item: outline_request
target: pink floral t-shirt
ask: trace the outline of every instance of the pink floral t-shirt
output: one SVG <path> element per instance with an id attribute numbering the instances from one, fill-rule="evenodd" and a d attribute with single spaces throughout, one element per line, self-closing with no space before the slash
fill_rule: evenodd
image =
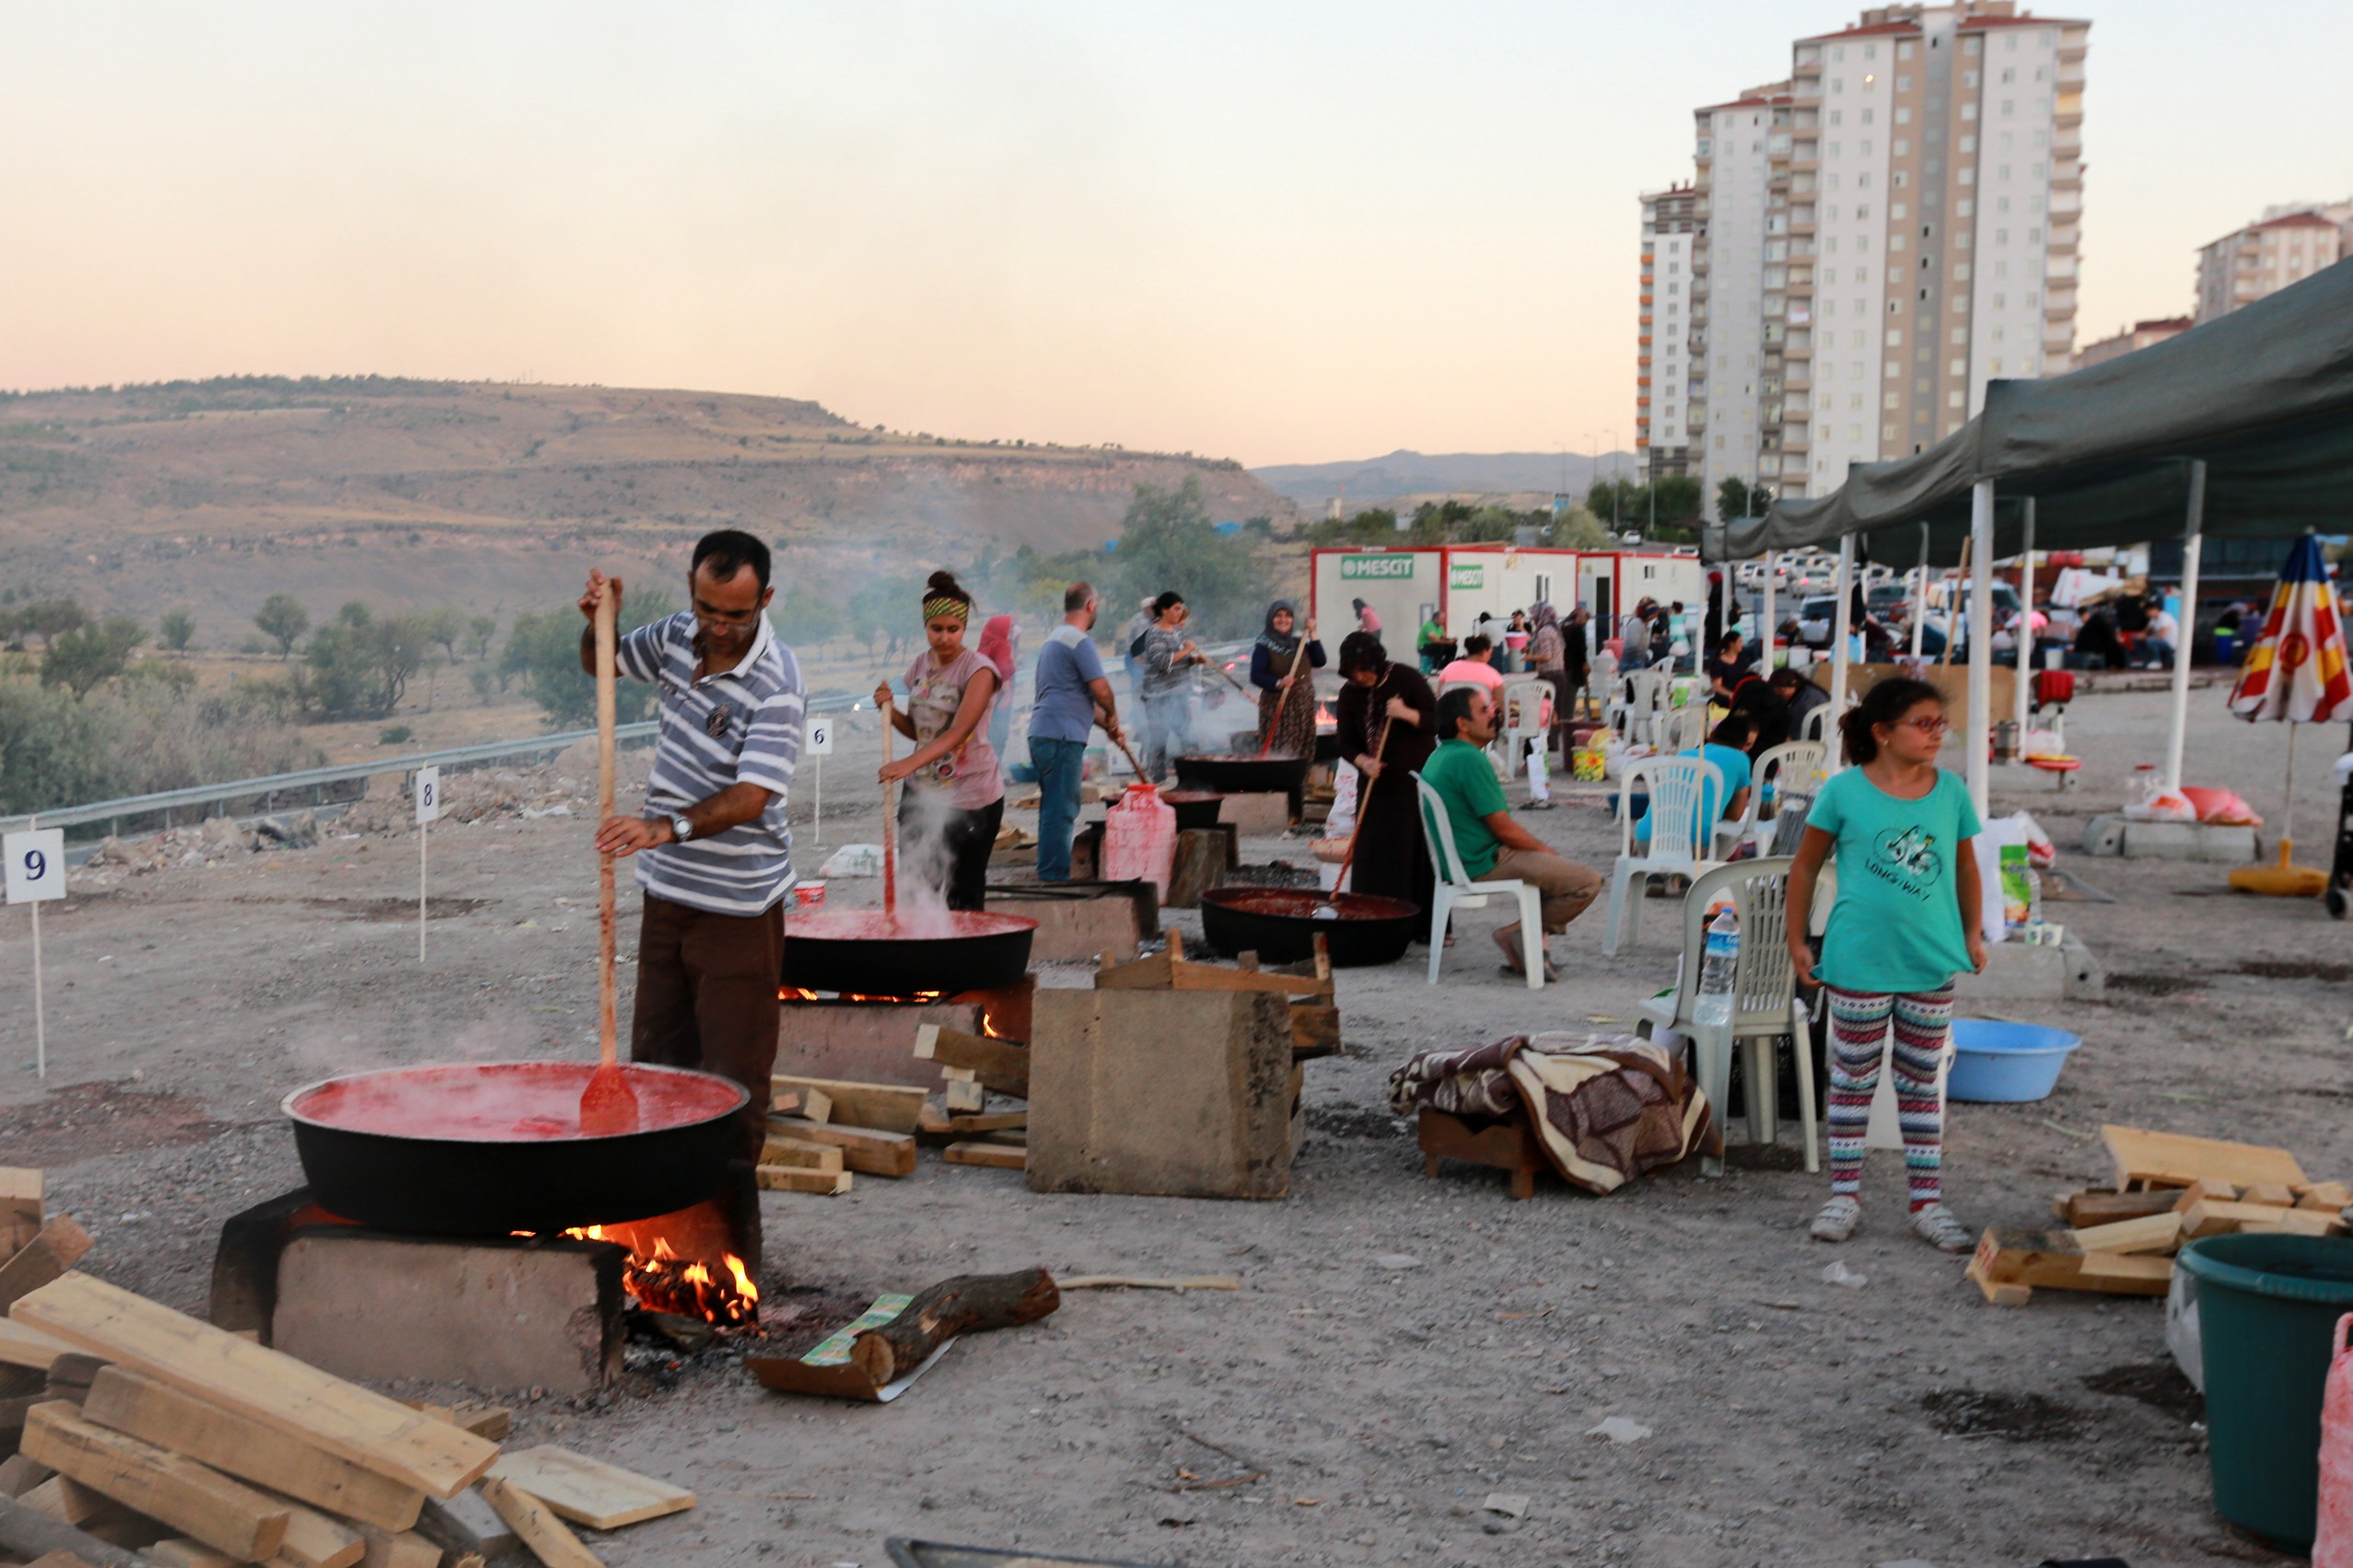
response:
<path id="1" fill-rule="evenodd" d="M 931 651 L 921 651 L 903 676 L 909 693 L 909 711 L 920 744 L 926 744 L 951 727 L 968 685 L 984 671 L 995 679 L 996 668 L 969 646 L 952 663 L 935 668 Z M 960 809 L 978 809 L 1000 798 L 1004 793 L 997 758 L 988 739 L 988 711 L 984 709 L 979 722 L 960 748 L 911 774 L 909 783 L 919 787 L 948 792 L 949 802 Z"/>

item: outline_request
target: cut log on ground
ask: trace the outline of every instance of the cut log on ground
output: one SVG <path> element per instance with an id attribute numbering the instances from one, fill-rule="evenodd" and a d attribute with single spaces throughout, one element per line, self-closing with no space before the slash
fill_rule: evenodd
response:
<path id="1" fill-rule="evenodd" d="M 1059 1292 L 1051 1275 L 1042 1268 L 1003 1274 L 957 1276 L 923 1290 L 892 1321 L 857 1335 L 850 1356 L 878 1388 L 921 1365 L 940 1345 L 964 1333 L 1008 1328 L 1033 1321 L 1053 1313 L 1059 1305 Z"/>

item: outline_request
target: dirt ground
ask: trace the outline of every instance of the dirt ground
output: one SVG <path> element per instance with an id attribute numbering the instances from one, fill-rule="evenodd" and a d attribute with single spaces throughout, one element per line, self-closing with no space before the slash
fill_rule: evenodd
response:
<path id="1" fill-rule="evenodd" d="M 1835 1250 L 1804 1235 L 1827 1180 L 1801 1171 L 1794 1127 L 1710 1181 L 1691 1163 L 1598 1200 L 1548 1182 L 1515 1204 L 1495 1172 L 1455 1167 L 1433 1181 L 1384 1098 L 1388 1074 L 1412 1051 L 1540 1028 L 1609 1028 L 1674 972 L 1661 904 L 1640 943 L 1603 959 L 1598 908 L 1558 944 L 1566 981 L 1533 994 L 1498 972 L 1478 913 L 1431 989 L 1420 959 L 1340 978 L 1347 1056 L 1308 1067 L 1308 1138 L 1287 1201 L 1257 1204 L 1029 1194 L 1019 1174 L 923 1163 L 911 1179 L 864 1179 L 844 1198 L 768 1195 L 768 1296 L 778 1321 L 831 1322 L 875 1295 L 970 1270 L 1240 1274 L 1241 1293 L 1077 1293 L 1039 1326 L 965 1340 L 898 1404 L 867 1408 L 767 1396 L 727 1356 L 634 1352 L 629 1387 L 596 1400 L 522 1401 L 516 1441 L 558 1441 L 696 1488 L 700 1507 L 596 1542 L 608 1562 L 882 1563 L 886 1534 L 1169 1563 L 1999 1564 L 2112 1553 L 2135 1563 L 2284 1562 L 2213 1516 L 2196 1401 L 2163 1353 L 2161 1302 L 2045 1293 L 2019 1311 L 1987 1307 L 1948 1258 L 1901 1230 L 1901 1165 L 1873 1159 L 1859 1237 Z M 35 1081 L 24 912 L 0 914 L 0 1163 L 47 1165 L 56 1200 L 98 1237 L 89 1270 L 200 1312 L 220 1221 L 300 1179 L 276 1100 L 298 1083 L 377 1064 L 593 1051 L 595 875 L 578 817 L 507 818 L 436 830 L 430 958 L 416 959 L 414 841 L 401 830 L 140 874 L 99 873 L 44 913 L 51 1076 Z M 2078 792 L 1997 770 L 1998 803 L 2032 808 L 2062 848 L 2061 865 L 2115 901 L 2053 900 L 2110 970 L 2104 1003 L 2000 1005 L 2003 1016 L 2062 1024 L 2086 1040 L 2049 1101 L 1953 1109 L 1949 1198 L 1968 1224 L 2046 1224 L 2050 1193 L 2102 1174 L 2096 1128 L 2106 1121 L 2285 1144 L 2316 1179 L 2353 1177 L 2347 931 L 2312 905 L 2228 895 L 2221 866 L 2091 859 L 2074 847 L 2085 816 L 2114 803 L 2132 763 L 2161 759 L 2164 697 L 2107 691 L 2078 702 L 2069 738 L 2088 764 Z M 2231 784 L 2276 821 L 2285 732 L 2238 726 L 2211 689 L 2195 696 L 2191 782 Z M 2334 735 L 2306 737 L 2298 813 L 2308 862 L 2325 865 L 2335 820 Z M 1575 857 L 1606 867 L 1616 833 L 1596 805 L 1581 800 L 1523 820 Z M 872 794 L 838 758 L 826 781 L 826 849 L 875 826 Z M 1586 1434 L 1613 1415 L 1651 1429 L 1630 1445 Z M 1526 1494 L 1524 1519 L 1485 1511 L 1494 1493 Z M 1266 841 L 1247 856 L 1306 861 L 1304 845 Z M 1823 1283 L 1833 1259 L 1868 1276 L 1860 1290 Z"/>

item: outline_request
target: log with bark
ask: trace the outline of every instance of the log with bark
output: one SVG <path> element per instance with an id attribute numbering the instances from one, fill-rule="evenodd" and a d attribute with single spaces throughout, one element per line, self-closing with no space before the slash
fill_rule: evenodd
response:
<path id="1" fill-rule="evenodd" d="M 920 1293 L 889 1323 L 859 1334 L 852 1346 L 851 1358 L 876 1386 L 884 1386 L 919 1366 L 945 1342 L 963 1333 L 1012 1327 L 1040 1319 L 1058 1309 L 1059 1293 L 1053 1278 L 1043 1267 L 1002 1274 L 955 1276 Z"/>

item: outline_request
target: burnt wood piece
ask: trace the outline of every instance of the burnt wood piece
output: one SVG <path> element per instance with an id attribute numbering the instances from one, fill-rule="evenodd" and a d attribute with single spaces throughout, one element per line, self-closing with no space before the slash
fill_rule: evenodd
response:
<path id="1" fill-rule="evenodd" d="M 1535 1175 L 1544 1163 L 1532 1129 L 1522 1120 L 1497 1121 L 1478 1126 L 1426 1106 L 1418 1112 L 1418 1144 L 1425 1155 L 1425 1176 L 1437 1177 L 1442 1158 L 1450 1158 L 1499 1168 L 1508 1173 L 1510 1196 L 1517 1201 L 1533 1196 Z"/>
<path id="2" fill-rule="evenodd" d="M 877 1387 L 885 1386 L 920 1365 L 942 1344 L 962 1333 L 1015 1327 L 1048 1316 L 1059 1307 L 1059 1292 L 1051 1275 L 1043 1267 L 1002 1274 L 956 1276 L 921 1291 L 891 1322 L 856 1336 L 850 1355 Z"/>
<path id="3" fill-rule="evenodd" d="M 0 1549 L 30 1562 L 54 1552 L 68 1552 L 97 1568 L 155 1568 L 150 1559 L 108 1543 L 12 1499 L 0 1497 Z"/>

